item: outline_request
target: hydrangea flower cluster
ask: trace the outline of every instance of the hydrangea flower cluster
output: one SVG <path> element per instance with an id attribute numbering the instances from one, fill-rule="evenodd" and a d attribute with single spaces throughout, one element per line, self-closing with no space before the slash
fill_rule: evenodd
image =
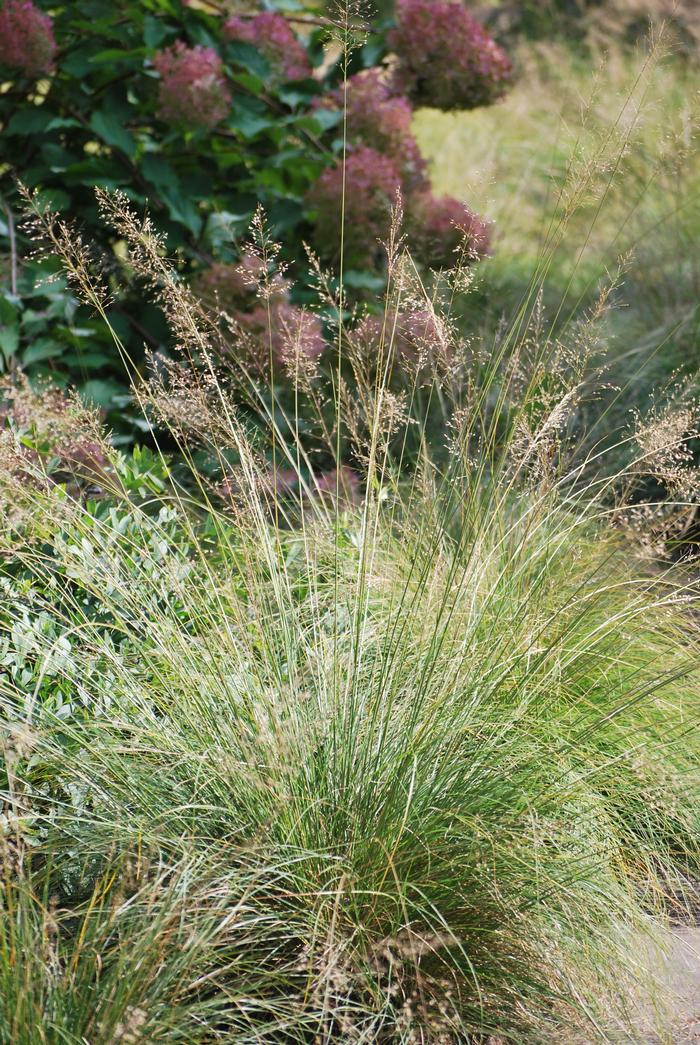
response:
<path id="1" fill-rule="evenodd" d="M 51 73 L 54 69 L 54 60 L 57 48 L 50 17 L 38 9 L 31 0 L 6 0 L 0 12 L 0 64 L 10 67 L 32 77 Z"/>
<path id="2" fill-rule="evenodd" d="M 343 181 L 345 181 L 345 199 L 344 254 L 349 266 L 371 266 L 381 253 L 378 241 L 387 236 L 391 210 L 401 186 L 400 174 L 394 160 L 365 145 L 359 145 L 350 150 L 343 168 L 343 164 L 337 164 L 324 170 L 308 195 L 308 201 L 315 211 L 315 242 L 323 256 L 337 260 L 340 252 L 341 238 L 341 219 L 343 208 Z"/>
<path id="3" fill-rule="evenodd" d="M 313 367 L 327 347 L 320 319 L 315 315 L 292 304 L 289 299 L 290 282 L 278 273 L 263 275 L 264 262 L 253 253 L 245 253 L 238 264 L 215 263 L 198 275 L 193 282 L 193 289 L 205 303 L 229 313 L 250 337 L 252 364 L 262 373 L 267 372 L 270 349 L 275 364 L 292 376 Z M 261 304 L 261 287 L 264 283 L 266 304 Z"/>
<path id="4" fill-rule="evenodd" d="M 212 307 L 218 307 L 227 312 L 246 306 L 253 295 L 251 289 L 246 282 L 239 265 L 221 262 L 216 262 L 196 275 L 192 284 L 193 288 L 199 297 L 208 305 Z"/>
<path id="5" fill-rule="evenodd" d="M 461 252 L 463 261 L 475 260 L 488 252 L 490 244 L 490 229 L 487 223 L 476 215 L 461 201 L 449 196 L 436 197 L 429 191 L 417 195 L 409 201 L 408 214 L 409 237 L 413 249 L 424 264 L 436 268 L 454 266 Z"/>
<path id="6" fill-rule="evenodd" d="M 335 468 L 326 469 L 309 478 L 309 487 L 312 496 L 330 505 L 335 504 L 336 492 L 339 496 L 339 506 L 343 511 L 362 502 L 362 495 L 360 478 L 352 468 L 343 464 L 339 469 Z M 285 499 L 291 495 L 298 499 L 301 493 L 300 486 L 300 476 L 295 469 L 277 465 L 274 469 L 271 465 L 260 477 L 260 490 L 269 499 Z M 234 476 L 227 476 L 216 488 L 217 495 L 225 502 L 235 504 L 240 494 L 240 487 Z"/>
<path id="7" fill-rule="evenodd" d="M 231 94 L 223 74 L 221 58 L 213 48 L 201 46 L 188 47 L 184 42 L 178 41 L 170 47 L 158 53 L 154 59 L 154 66 L 161 76 L 158 111 L 160 117 L 165 121 L 212 128 L 228 115 L 231 103 Z"/>
<path id="8" fill-rule="evenodd" d="M 399 188 L 404 202 L 409 245 L 420 261 L 431 267 L 450 267 L 457 261 L 456 253 L 462 249 L 461 260 L 473 260 L 489 251 L 489 227 L 458 200 L 450 197 L 436 198 L 431 194 L 426 165 L 411 129 L 413 108 L 408 97 L 396 93 L 407 67 L 404 63 L 391 79 L 379 67 L 365 70 L 350 77 L 346 84 L 321 101 L 321 107 L 346 107 L 349 148 L 345 166 L 345 257 L 350 266 L 370 266 L 382 256 L 376 242 L 387 236 L 391 206 Z M 459 4 L 421 0 L 399 0 L 399 33 L 405 28 L 409 36 L 422 24 L 426 10 L 437 11 L 436 28 L 427 33 L 428 48 L 435 44 L 434 33 L 447 32 L 446 13 L 455 18 L 458 42 L 468 38 L 470 46 L 449 69 L 441 57 L 436 66 L 449 81 L 452 77 L 473 103 L 476 71 L 501 68 L 494 55 L 501 54 L 509 74 L 509 60 Z M 315 244 L 321 255 L 336 263 L 340 253 L 343 165 L 339 164 L 324 171 L 306 199 L 316 212 Z M 505 70 L 499 88 L 505 87 Z"/>
<path id="9" fill-rule="evenodd" d="M 413 191 L 427 186 L 426 165 L 411 129 L 413 110 L 408 99 L 393 92 L 385 74 L 379 68 L 375 67 L 357 73 L 348 79 L 345 89 L 339 87 L 329 98 L 326 103 L 339 108 L 346 107 L 348 140 L 359 141 L 394 160 L 400 172 L 404 191 Z"/>
<path id="10" fill-rule="evenodd" d="M 315 492 L 322 498 L 334 503 L 337 493 L 339 497 L 339 507 L 346 508 L 362 503 L 362 496 L 359 477 L 355 471 L 347 465 L 343 464 L 338 468 L 334 468 L 324 471 L 315 478 Z"/>
<path id="11" fill-rule="evenodd" d="M 256 47 L 268 60 L 273 68 L 285 80 L 303 79 L 311 75 L 311 65 L 305 48 L 296 36 L 283 16 L 273 12 L 262 12 L 250 18 L 232 17 L 224 23 L 222 32 L 225 39 L 246 42 Z"/>
<path id="12" fill-rule="evenodd" d="M 193 282 L 193 289 L 205 303 L 230 313 L 254 308 L 259 297 L 258 290 L 263 278 L 263 262 L 254 254 L 245 252 L 238 263 L 216 262 L 198 274 Z M 289 282 L 281 274 L 276 273 L 265 278 L 270 299 L 285 300 L 289 289 Z"/>
<path id="13" fill-rule="evenodd" d="M 472 108 L 492 103 L 504 93 L 511 79 L 512 67 L 506 54 L 461 3 L 448 0 L 397 0 L 396 8 L 397 26 L 388 36 L 388 44 L 396 53 L 398 60 L 395 76 L 395 89 L 405 92 L 415 104 L 435 107 L 443 110 Z"/>
<path id="14" fill-rule="evenodd" d="M 448 360 L 452 354 L 449 333 L 440 317 L 431 309 L 414 307 L 397 312 L 389 312 L 384 318 L 369 314 L 363 318 L 352 333 L 353 344 L 365 357 L 377 359 L 380 355 L 382 336 L 385 342 L 384 351 L 392 350 L 399 360 L 420 368 L 429 361 Z"/>
<path id="15" fill-rule="evenodd" d="M 251 311 L 237 313 L 236 318 L 241 327 L 249 334 L 260 351 L 257 361 L 261 372 L 266 372 L 270 350 L 273 358 L 273 363 L 292 376 L 300 370 L 313 366 L 327 347 L 320 318 L 309 312 L 292 304 L 285 299 L 271 301 L 269 312 L 267 307 L 259 306 Z"/>

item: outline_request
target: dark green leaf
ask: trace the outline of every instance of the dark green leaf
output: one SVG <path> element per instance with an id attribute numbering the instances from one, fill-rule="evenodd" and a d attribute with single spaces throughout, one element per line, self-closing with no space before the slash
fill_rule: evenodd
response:
<path id="1" fill-rule="evenodd" d="M 144 41 L 147 47 L 152 49 L 158 47 L 166 38 L 169 34 L 168 26 L 161 20 L 148 15 L 144 20 Z"/>
<path id="2" fill-rule="evenodd" d="M 233 41 L 226 45 L 226 53 L 235 64 L 244 68 L 255 75 L 260 80 L 264 80 L 270 76 L 270 65 L 264 56 L 251 44 L 241 41 Z"/>
<path id="3" fill-rule="evenodd" d="M 162 156 L 152 153 L 148 153 L 143 158 L 141 162 L 141 169 L 144 177 L 158 187 L 172 188 L 176 189 L 178 185 L 178 179 L 176 173 L 170 165 Z"/>
<path id="4" fill-rule="evenodd" d="M 110 405 L 115 395 L 122 391 L 122 387 L 114 380 L 92 379 L 87 381 L 81 386 L 80 390 L 82 398 L 88 403 L 106 407 Z"/>
<path id="5" fill-rule="evenodd" d="M 46 130 L 52 121 L 53 113 L 47 107 L 36 105 L 30 105 L 14 113 L 3 132 L 7 135 L 26 134 L 36 134 Z"/>
<path id="6" fill-rule="evenodd" d="M 110 111 L 98 110 L 91 115 L 90 125 L 97 135 L 109 145 L 118 148 L 128 156 L 132 158 L 136 151 L 136 144 L 133 138 L 124 128 L 118 119 Z"/>
<path id="7" fill-rule="evenodd" d="M 19 329 L 16 325 L 0 327 L 0 351 L 7 362 L 15 353 L 19 345 Z"/>
<path id="8" fill-rule="evenodd" d="M 40 338 L 31 344 L 22 354 L 22 362 L 24 366 L 30 366 L 44 360 L 62 355 L 65 347 L 59 343 L 49 338 Z"/>
<path id="9" fill-rule="evenodd" d="M 192 202 L 174 190 L 164 189 L 162 193 L 163 200 L 173 221 L 183 225 L 197 237 L 202 227 L 202 219 Z"/>

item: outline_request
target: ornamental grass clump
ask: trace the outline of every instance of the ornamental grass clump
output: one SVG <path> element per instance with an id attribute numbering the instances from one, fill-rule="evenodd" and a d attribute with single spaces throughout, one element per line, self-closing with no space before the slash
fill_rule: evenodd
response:
<path id="1" fill-rule="evenodd" d="M 134 370 L 134 396 L 180 451 L 178 468 L 161 467 L 159 487 L 103 441 L 108 462 L 98 494 L 43 481 L 44 456 L 0 472 L 0 493 L 9 523 L 0 534 L 4 794 L 0 936 L 0 1036 L 30 1042 L 37 1026 L 64 1041 L 307 1042 L 450 1045 L 496 1038 L 540 1045 L 548 1040 L 641 1039 L 653 1031 L 633 1002 L 648 973 L 629 957 L 654 940 L 687 875 L 699 873 L 698 635 L 693 584 L 668 563 L 649 570 L 622 529 L 627 500 L 642 503 L 645 475 L 662 461 L 683 469 L 689 418 L 620 436 L 634 451 L 621 473 L 607 473 L 595 451 L 577 449 L 578 410 L 601 380 L 604 303 L 558 339 L 549 338 L 537 299 L 484 350 L 459 333 L 452 307 L 464 270 L 424 286 L 395 228 L 387 231 L 389 289 L 370 334 L 343 311 L 332 280 L 318 270 L 321 303 L 338 350 L 332 365 L 290 375 L 293 396 L 249 366 L 240 332 L 223 310 L 205 309 L 168 264 L 164 243 L 123 197 L 100 193 L 101 208 L 136 272 L 156 293 L 173 331 L 172 358 L 155 360 L 150 376 Z M 103 291 L 76 262 L 67 230 L 39 214 L 38 225 L 81 281 L 85 298 L 109 322 Z M 273 301 L 276 251 L 259 216 L 251 232 L 261 303 Z M 16 436 L 10 425 L 1 445 L 8 454 Z"/>

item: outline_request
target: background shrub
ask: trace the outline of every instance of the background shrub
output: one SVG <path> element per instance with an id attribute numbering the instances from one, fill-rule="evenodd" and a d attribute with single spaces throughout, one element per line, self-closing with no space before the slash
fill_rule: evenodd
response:
<path id="1" fill-rule="evenodd" d="M 337 259 L 339 195 L 343 180 L 342 89 L 345 61 L 325 61 L 324 46 L 338 30 L 328 19 L 269 11 L 238 12 L 232 17 L 174 0 L 123 3 L 116 18 L 113 5 L 104 0 L 46 4 L 9 0 L 0 9 L 0 68 L 8 86 L 0 96 L 0 187 L 8 286 L 0 298 L 2 360 L 6 369 L 19 367 L 63 385 L 77 385 L 84 395 L 107 410 L 118 437 L 130 438 L 138 421 L 128 402 L 122 362 L 105 332 L 60 283 L 48 289 L 44 269 L 31 263 L 19 220 L 16 178 L 76 225 L 88 248 L 90 265 L 102 272 L 113 301 L 113 322 L 129 358 L 140 368 L 145 351 L 167 351 L 168 334 L 157 304 L 147 302 L 123 251 L 123 244 L 100 223 L 93 188 L 124 190 L 138 209 L 148 209 L 184 277 L 203 277 L 210 266 L 240 261 L 240 241 L 259 203 L 267 213 L 271 230 L 288 244 L 284 258 L 301 262 L 302 286 L 306 262 L 302 241 L 311 241 L 327 262 Z M 384 262 L 376 238 L 386 235 L 389 211 L 399 186 L 407 198 L 429 190 L 426 167 L 411 132 L 411 104 L 381 67 L 387 51 L 382 27 L 352 54 L 349 99 L 347 182 L 348 268 L 373 267 L 375 288 Z M 419 207 L 413 220 L 416 249 L 442 235 L 442 225 L 421 238 L 420 221 L 431 222 L 431 213 Z M 496 97 L 491 87 L 475 92 L 472 69 L 469 105 Z M 455 201 L 448 206 L 468 226 L 475 218 Z M 482 33 L 474 46 L 489 48 L 488 38 Z M 436 251 L 426 250 L 425 262 L 436 263 Z M 428 89 L 420 91 L 420 102 L 431 102 Z M 359 288 L 370 277 L 359 275 L 353 281 Z M 433 101 L 442 105 L 437 79 Z M 354 226 L 368 208 L 369 222 Z M 460 7 L 451 12 L 461 25 Z"/>

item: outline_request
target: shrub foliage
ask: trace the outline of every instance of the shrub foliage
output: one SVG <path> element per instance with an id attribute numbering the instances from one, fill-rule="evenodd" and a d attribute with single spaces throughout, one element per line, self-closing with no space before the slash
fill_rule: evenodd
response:
<path id="1" fill-rule="evenodd" d="M 293 246 L 287 258 L 304 259 L 303 241 L 311 242 L 326 262 L 336 260 L 343 184 L 348 204 L 348 268 L 374 268 L 374 274 L 355 277 L 355 286 L 378 285 L 382 254 L 376 241 L 384 232 L 399 188 L 411 213 L 417 253 L 437 238 L 444 240 L 444 250 L 425 249 L 425 263 L 443 263 L 462 237 L 453 227 L 481 230 L 472 237 L 475 255 L 486 250 L 485 228 L 460 201 L 440 201 L 439 214 L 451 213 L 446 225 L 424 201 L 430 190 L 425 164 L 411 131 L 411 103 L 384 67 L 385 35 L 381 31 L 355 46 L 349 29 L 328 19 L 253 10 L 228 16 L 212 6 L 165 0 L 121 4 L 118 17 L 108 0 L 75 0 L 69 4 L 8 0 L 0 9 L 0 69 L 7 86 L 0 95 L 0 186 L 7 257 L 7 289 L 0 299 L 3 327 L 0 347 L 5 367 L 22 367 L 60 383 L 78 384 L 90 399 L 112 410 L 111 420 L 129 429 L 136 419 L 125 402 L 121 363 L 106 335 L 60 284 L 46 285 L 47 272 L 30 261 L 19 228 L 16 178 L 76 225 L 110 285 L 119 333 L 130 357 L 139 363 L 144 347 L 161 352 L 167 345 L 167 333 L 157 306 L 147 303 L 115 237 L 107 235 L 98 217 L 93 188 L 122 189 L 139 209 L 148 210 L 185 276 L 202 276 L 210 266 L 240 261 L 239 240 L 258 204 L 265 209 L 273 230 Z M 456 105 L 489 100 L 493 91 L 472 94 L 453 99 Z M 346 141 L 341 114 L 346 96 L 349 105 Z M 338 49 L 352 58 L 324 61 Z M 461 26 L 461 7 L 452 8 L 454 25 Z M 346 93 L 342 78 L 355 68 Z M 424 89 L 419 101 L 431 102 Z"/>

